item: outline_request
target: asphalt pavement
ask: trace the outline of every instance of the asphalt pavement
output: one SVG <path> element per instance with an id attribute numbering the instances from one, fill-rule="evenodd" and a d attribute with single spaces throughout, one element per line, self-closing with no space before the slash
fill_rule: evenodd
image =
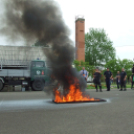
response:
<path id="1" fill-rule="evenodd" d="M 134 90 L 129 89 L 126 91 L 119 91 L 116 89 L 112 89 L 110 92 L 105 90 L 102 92 L 95 92 L 95 90 L 87 90 L 91 97 L 97 98 L 101 98 L 106 100 L 106 102 L 94 103 L 77 103 L 57 104 L 53 103 L 52 101 L 53 95 L 48 95 L 42 91 L 38 92 L 32 92 L 34 91 L 26 92 L 1 92 L 0 95 L 0 134 L 134 134 Z"/>

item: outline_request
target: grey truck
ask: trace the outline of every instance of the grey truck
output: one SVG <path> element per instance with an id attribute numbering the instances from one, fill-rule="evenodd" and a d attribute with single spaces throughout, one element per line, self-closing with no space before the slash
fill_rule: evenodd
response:
<path id="1" fill-rule="evenodd" d="M 31 86 L 31 89 L 35 91 L 39 91 L 43 90 L 46 83 L 49 83 L 50 79 L 50 71 L 51 73 L 49 66 L 47 65 L 48 61 L 46 61 L 46 58 L 44 52 L 48 50 L 50 48 L 46 47 L 41 47 L 29 46 L 31 47 L 25 46 L 0 46 L 0 90 L 1 92 L 5 85 L 10 85 L 14 86 L 16 85 L 20 85 L 26 89 L 27 91 Z"/>

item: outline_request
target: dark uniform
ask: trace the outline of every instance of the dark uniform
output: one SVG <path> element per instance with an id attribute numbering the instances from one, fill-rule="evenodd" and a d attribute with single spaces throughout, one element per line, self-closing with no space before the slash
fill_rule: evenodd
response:
<path id="1" fill-rule="evenodd" d="M 100 88 L 101 93 L 102 92 L 101 85 L 101 80 L 100 82 L 101 74 L 99 72 L 95 72 L 94 75 L 94 80 L 93 81 L 95 85 L 96 91 L 97 93 L 98 91 L 98 89 L 97 84 Z"/>
<path id="2" fill-rule="evenodd" d="M 107 91 L 110 91 L 110 78 L 112 75 L 111 71 L 105 71 L 104 74 L 106 78 L 106 81 Z"/>
<path id="3" fill-rule="evenodd" d="M 133 63 L 132 73 L 134 73 L 134 65 Z"/>
<path id="4" fill-rule="evenodd" d="M 120 74 L 117 74 L 116 77 L 117 77 L 116 80 L 117 88 L 119 89 L 120 82 L 119 78 Z"/>
<path id="5" fill-rule="evenodd" d="M 126 89 L 126 80 L 124 81 L 125 76 L 127 75 L 125 71 L 122 71 L 120 74 L 120 83 L 121 87 L 120 91 L 122 91 L 123 86 L 125 91 Z"/>
<path id="6" fill-rule="evenodd" d="M 131 79 L 131 90 L 133 88 L 134 82 L 134 74 L 132 74 Z"/>

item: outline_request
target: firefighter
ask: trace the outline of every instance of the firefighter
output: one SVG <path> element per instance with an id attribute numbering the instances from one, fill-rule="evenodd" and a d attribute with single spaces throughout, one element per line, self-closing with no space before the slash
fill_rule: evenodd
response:
<path id="1" fill-rule="evenodd" d="M 130 76 L 131 84 L 131 90 L 133 88 L 134 82 L 134 74 L 133 72 L 131 78 Z"/>
<path id="2" fill-rule="evenodd" d="M 97 67 L 93 76 L 94 77 L 93 81 L 95 85 L 96 91 L 97 93 L 98 91 L 98 85 L 100 89 L 100 92 L 102 92 L 101 84 L 100 77 L 101 79 L 101 74 L 98 68 Z"/>
<path id="3" fill-rule="evenodd" d="M 127 75 L 123 67 L 122 70 L 120 74 L 120 81 L 121 89 L 118 91 L 122 91 L 123 89 L 122 88 L 124 87 L 124 91 L 126 91 L 126 81 Z"/>
<path id="4" fill-rule="evenodd" d="M 105 91 L 110 91 L 110 79 L 112 78 L 112 74 L 110 70 L 109 72 L 109 68 L 106 69 L 108 70 L 104 72 L 104 74 L 106 82 L 107 90 Z"/>

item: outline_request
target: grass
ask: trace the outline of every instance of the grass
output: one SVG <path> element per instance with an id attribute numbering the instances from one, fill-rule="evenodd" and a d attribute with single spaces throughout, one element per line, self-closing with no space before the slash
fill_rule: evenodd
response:
<path id="1" fill-rule="evenodd" d="M 92 85 L 87 85 L 87 89 L 95 89 L 95 88 L 94 84 L 90 84 Z M 117 89 L 117 85 L 114 83 L 115 84 L 111 84 L 111 87 L 110 85 L 111 89 Z M 101 83 L 102 87 L 102 89 L 106 89 L 106 83 Z M 130 83 L 128 84 L 127 82 L 126 87 L 127 88 L 131 88 L 131 84 Z M 98 88 L 99 90 L 99 87 Z"/>

